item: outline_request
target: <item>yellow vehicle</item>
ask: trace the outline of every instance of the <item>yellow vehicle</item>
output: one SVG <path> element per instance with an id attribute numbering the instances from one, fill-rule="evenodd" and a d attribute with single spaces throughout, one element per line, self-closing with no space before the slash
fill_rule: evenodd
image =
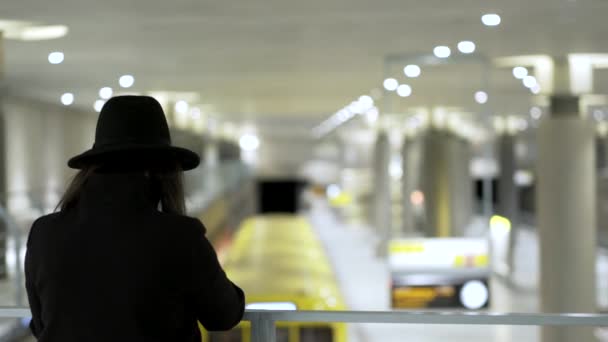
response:
<path id="1" fill-rule="evenodd" d="M 264 215 L 250 218 L 244 221 L 234 237 L 233 243 L 226 256 L 224 268 L 228 276 L 245 291 L 248 308 L 302 310 L 344 310 L 345 306 L 334 276 L 332 268 L 321 245 L 308 222 L 304 218 L 293 215 Z M 342 323 L 323 323 L 277 322 L 277 342 L 346 342 L 346 326 Z M 210 342 L 249 342 L 251 338 L 250 322 L 242 322 L 230 332 L 207 332 L 202 329 L 203 341 Z"/>

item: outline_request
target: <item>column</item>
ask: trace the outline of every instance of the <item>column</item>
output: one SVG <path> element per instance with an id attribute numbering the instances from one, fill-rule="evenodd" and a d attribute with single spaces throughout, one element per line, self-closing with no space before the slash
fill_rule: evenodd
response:
<path id="1" fill-rule="evenodd" d="M 450 213 L 451 219 L 451 236 L 464 236 L 465 230 L 469 225 L 473 216 L 473 183 L 470 171 L 471 150 L 469 141 L 455 134 L 448 135 L 448 155 L 449 171 L 450 203 L 452 209 Z"/>
<path id="2" fill-rule="evenodd" d="M 432 237 L 441 237 L 462 236 L 472 216 L 472 183 L 469 170 L 470 153 L 468 142 L 447 131 L 434 129 L 427 132 L 423 142 L 423 150 L 421 178 L 421 186 L 425 199 L 426 225 L 425 235 Z"/>
<path id="3" fill-rule="evenodd" d="M 42 202 L 42 209 L 44 213 L 49 213 L 53 211 L 59 201 L 64 184 L 62 174 L 65 167 L 65 159 L 63 155 L 64 148 L 63 139 L 65 134 L 64 127 L 65 127 L 64 120 L 69 120 L 71 115 L 61 113 L 56 111 L 48 112 L 42 111 L 36 114 L 42 124 L 40 128 L 41 147 L 42 155 L 38 160 L 43 162 L 47 166 L 36 175 L 44 182 L 38 185 L 44 193 L 39 195 Z"/>
<path id="4" fill-rule="evenodd" d="M 423 157 L 421 177 L 421 186 L 425 201 L 425 210 L 426 216 L 424 235 L 431 237 L 448 237 L 451 233 L 450 208 L 448 165 L 448 153 L 446 144 L 447 132 L 435 130 L 430 130 L 423 138 Z"/>
<path id="5" fill-rule="evenodd" d="M 608 169 L 608 141 L 606 136 L 601 135 L 596 138 L 596 145 L 595 149 L 596 153 L 596 164 L 598 172 L 602 173 L 604 170 Z"/>
<path id="6" fill-rule="evenodd" d="M 6 162 L 6 149 L 5 126 L 4 99 L 6 92 L 6 85 L 4 79 L 5 70 L 4 61 L 4 41 L 2 32 L 0 29 L 0 205 L 6 213 L 7 203 L 7 185 Z M 7 277 L 7 268 L 5 256 L 6 254 L 6 237 L 8 234 L 5 220 L 0 220 L 0 279 L 3 279 Z"/>
<path id="7" fill-rule="evenodd" d="M 414 190 L 415 192 L 414 179 L 414 172 L 415 165 L 413 165 L 413 138 L 405 137 L 404 136 L 401 150 L 402 164 L 402 189 L 401 210 L 402 222 L 401 233 L 405 236 L 415 234 L 415 225 L 413 205 L 411 201 L 411 195 Z"/>
<path id="8" fill-rule="evenodd" d="M 380 243 L 378 247 L 377 253 L 380 257 L 386 255 L 388 242 L 391 237 L 391 231 L 392 211 L 391 204 L 390 181 L 389 167 L 390 159 L 390 144 L 388 136 L 384 130 L 378 133 L 374 151 L 374 163 L 373 167 L 374 173 L 374 191 L 373 222 L 380 238 Z"/>
<path id="9" fill-rule="evenodd" d="M 516 169 L 515 148 L 515 136 L 507 132 L 505 132 L 497 138 L 497 154 L 500 171 L 498 179 L 498 204 L 497 213 L 502 216 L 508 218 L 512 223 L 512 228 L 509 234 L 509 244 L 507 250 L 507 258 L 506 262 L 508 266 L 508 272 L 512 275 L 514 263 L 514 250 L 517 234 L 518 219 L 517 215 L 518 211 L 517 207 L 518 203 L 517 193 L 517 189 L 514 181 L 514 177 Z"/>
<path id="10" fill-rule="evenodd" d="M 538 132 L 537 192 L 538 224 L 541 268 L 540 277 L 541 311 L 553 313 L 577 312 L 593 313 L 596 309 L 595 267 L 596 261 L 596 219 L 595 190 L 596 182 L 594 146 L 594 130 L 591 124 L 579 114 L 578 96 L 554 95 L 551 98 L 551 116 L 541 123 Z M 565 342 L 569 341 L 586 342 L 594 341 L 593 328 L 579 327 L 543 327 L 541 339 L 545 342 Z"/>

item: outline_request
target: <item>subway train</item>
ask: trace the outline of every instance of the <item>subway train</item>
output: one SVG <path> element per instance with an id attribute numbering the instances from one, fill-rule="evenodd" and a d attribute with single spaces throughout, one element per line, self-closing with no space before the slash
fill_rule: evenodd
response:
<path id="1" fill-rule="evenodd" d="M 233 238 L 231 245 L 225 257 L 224 268 L 228 276 L 246 292 L 247 309 L 314 310 L 344 310 L 345 306 L 343 298 L 336 281 L 332 267 L 320 242 L 306 219 L 292 214 L 264 214 L 250 217 L 243 222 Z M 278 322 L 276 334 L 278 342 L 346 342 L 346 326 L 342 323 L 320 323 Z M 242 322 L 234 329 L 227 332 L 207 332 L 201 327 L 204 342 L 246 342 L 251 340 L 251 331 L 249 322 Z"/>

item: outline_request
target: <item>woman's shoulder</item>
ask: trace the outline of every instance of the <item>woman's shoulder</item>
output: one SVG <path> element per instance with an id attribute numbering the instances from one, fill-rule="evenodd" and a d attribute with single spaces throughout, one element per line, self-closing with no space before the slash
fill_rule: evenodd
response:
<path id="1" fill-rule="evenodd" d="M 156 218 L 158 223 L 172 227 L 178 227 L 182 228 L 189 233 L 189 235 L 193 234 L 197 235 L 201 233 L 204 234 L 206 233 L 206 229 L 201 221 L 197 218 L 185 215 L 161 212 L 157 212 L 157 216 Z"/>
<path id="2" fill-rule="evenodd" d="M 34 220 L 31 226 L 28 236 L 28 247 L 35 238 L 34 237 L 40 236 L 39 240 L 46 240 L 47 232 L 54 231 L 56 230 L 50 228 L 53 227 L 61 226 L 62 218 L 66 216 L 65 213 L 58 212 L 54 212 L 49 214 L 41 216 Z"/>
<path id="3" fill-rule="evenodd" d="M 55 225 L 62 220 L 62 218 L 66 216 L 66 213 L 59 211 L 55 212 L 38 217 L 32 224 L 32 229 L 35 227 L 42 227 Z"/>

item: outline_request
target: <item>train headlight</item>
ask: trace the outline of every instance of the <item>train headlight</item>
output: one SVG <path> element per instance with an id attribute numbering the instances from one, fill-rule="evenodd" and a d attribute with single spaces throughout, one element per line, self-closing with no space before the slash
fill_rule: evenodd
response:
<path id="1" fill-rule="evenodd" d="M 466 282 L 461 289 L 460 294 L 460 300 L 465 308 L 473 310 L 479 309 L 483 307 L 488 302 L 489 298 L 489 291 L 486 285 L 480 281 L 475 280 Z"/>

